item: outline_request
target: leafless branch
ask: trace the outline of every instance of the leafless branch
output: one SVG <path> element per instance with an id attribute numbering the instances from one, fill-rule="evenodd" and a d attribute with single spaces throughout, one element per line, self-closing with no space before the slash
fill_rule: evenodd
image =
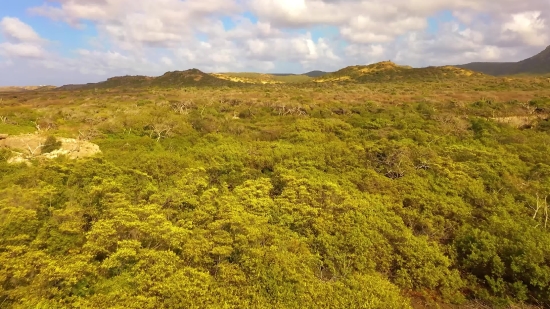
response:
<path id="1" fill-rule="evenodd" d="M 44 144 L 40 143 L 39 144 L 36 148 L 32 149 L 28 143 L 26 144 L 28 151 L 29 149 L 29 152 L 33 157 L 37 155 L 36 153 L 35 155 L 36 151 L 37 151 L 41 149 L 43 146 L 44 148 Z"/>

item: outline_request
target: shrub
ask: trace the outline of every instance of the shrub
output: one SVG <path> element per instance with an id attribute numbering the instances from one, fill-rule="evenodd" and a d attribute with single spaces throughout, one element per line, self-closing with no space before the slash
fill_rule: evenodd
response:
<path id="1" fill-rule="evenodd" d="M 42 148 L 42 149 L 41 153 L 45 154 L 46 153 L 50 153 L 60 148 L 62 144 L 60 140 L 59 142 L 54 136 L 48 136 L 44 145 Z"/>

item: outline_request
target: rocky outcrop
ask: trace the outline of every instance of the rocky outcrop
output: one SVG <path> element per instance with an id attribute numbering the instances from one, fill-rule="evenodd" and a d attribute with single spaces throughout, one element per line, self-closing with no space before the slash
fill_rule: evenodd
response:
<path id="1" fill-rule="evenodd" d="M 11 149 L 15 153 L 8 161 L 8 163 L 28 163 L 32 159 L 53 159 L 61 156 L 65 156 L 70 159 L 79 159 L 93 156 L 101 153 L 99 146 L 90 142 L 86 141 L 68 138 L 57 138 L 57 141 L 62 142 L 59 148 L 48 153 L 42 153 L 42 148 L 46 141 L 47 137 L 39 134 L 30 134 L 9 136 L 4 134 L 3 137 L 5 138 L 0 138 L 0 147 Z"/>

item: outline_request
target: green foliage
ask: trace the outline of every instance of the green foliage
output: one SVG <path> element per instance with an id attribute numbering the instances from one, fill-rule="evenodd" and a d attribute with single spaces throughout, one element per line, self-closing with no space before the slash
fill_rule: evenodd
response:
<path id="1" fill-rule="evenodd" d="M 4 134 L 11 134 L 9 135 L 20 134 L 31 133 L 35 131 L 34 127 L 30 126 L 25 127 L 17 125 L 0 123 L 0 131 Z"/>
<path id="2" fill-rule="evenodd" d="M 0 307 L 15 308 L 411 308 L 411 303 L 462 304 L 474 300 L 488 306 L 516 304 L 547 305 L 550 300 L 550 228 L 547 218 L 550 189 L 550 131 L 545 129 L 546 105 L 550 92 L 533 79 L 511 84 L 483 77 L 475 86 L 484 93 L 472 89 L 474 82 L 461 79 L 414 84 L 410 76 L 401 82 L 360 85 L 277 85 L 242 87 L 166 89 L 161 88 L 80 90 L 60 92 L 30 92 L 15 98 L 5 95 L 0 112 L 16 120 L 8 125 L 22 132 L 34 122 L 53 136 L 72 135 L 99 144 L 103 156 L 78 160 L 37 160 L 28 165 L 8 165 L 12 152 L 0 147 Z M 535 116 L 537 124 L 531 128 L 515 126 L 501 119 Z M 163 77 L 191 82 L 178 72 Z M 51 136 L 44 150 L 60 146 Z M 143 84 L 149 80 L 137 76 L 132 80 Z M 125 80 L 110 80 L 123 85 Z"/>
<path id="3" fill-rule="evenodd" d="M 54 136 L 48 136 L 45 141 L 43 146 L 41 149 L 41 153 L 50 153 L 58 149 L 62 146 L 62 142 L 57 140 Z"/>

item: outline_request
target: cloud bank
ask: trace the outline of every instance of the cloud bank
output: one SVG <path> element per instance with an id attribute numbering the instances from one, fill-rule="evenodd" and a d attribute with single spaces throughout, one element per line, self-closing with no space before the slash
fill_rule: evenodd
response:
<path id="1" fill-rule="evenodd" d="M 398 63 L 419 66 L 465 63 L 471 61 L 507 61 L 525 58 L 541 50 L 550 43 L 550 1 L 544 0 L 303 0 L 55 0 L 36 7 L 28 7 L 24 16 L 0 16 L 0 67 L 10 67 L 20 72 L 10 77 L 14 80 L 24 79 L 29 70 L 50 76 L 62 76 L 48 79 L 57 84 L 86 79 L 93 81 L 114 75 L 133 74 L 157 75 L 169 70 L 181 70 L 195 67 L 205 71 L 303 72 L 314 69 L 334 70 L 347 65 L 370 63 L 390 59 Z M 51 40 L 48 36 L 48 29 L 41 31 L 43 38 L 31 26 L 33 19 L 45 19 L 51 24 L 70 25 L 71 37 L 92 30 L 95 35 L 77 47 L 71 46 L 68 55 L 55 52 L 54 46 L 71 45 L 62 39 Z M 6 84 L 10 81 L 0 77 L 0 84 Z"/>

